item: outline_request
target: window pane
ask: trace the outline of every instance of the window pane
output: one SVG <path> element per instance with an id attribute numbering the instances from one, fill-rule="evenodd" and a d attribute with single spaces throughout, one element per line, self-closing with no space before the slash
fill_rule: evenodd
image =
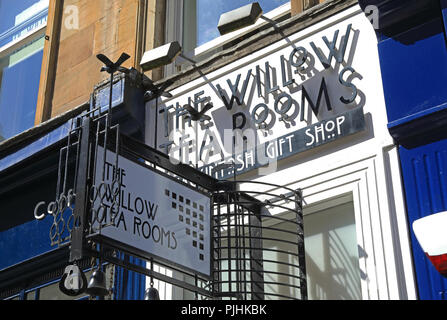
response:
<path id="1" fill-rule="evenodd" d="M 40 39 L 23 47 L 7 57 L 0 59 L 0 141 L 11 137 L 34 126 L 35 115 L 41 68 L 43 53 L 44 39 L 42 36 Z"/>
<path id="2" fill-rule="evenodd" d="M 304 216 L 305 246 L 306 257 L 307 291 L 309 300 L 362 300 L 361 290 L 359 260 L 353 203 L 349 203 Z M 297 258 L 279 253 L 265 251 L 264 260 L 282 261 L 294 265 L 298 264 Z M 273 293 L 299 297 L 299 292 L 293 293 L 292 289 L 285 286 L 266 285 L 265 289 L 266 293 Z M 268 230 L 263 231 L 263 237 L 287 240 L 291 240 L 289 235 Z M 274 248 L 272 242 L 264 240 L 264 247 L 294 252 L 293 246 L 284 243 Z M 284 283 L 280 275 L 265 273 L 265 280 L 275 283 Z M 274 227 L 283 230 L 296 231 L 296 226 L 292 224 L 282 223 Z M 292 273 L 287 264 L 284 269 L 273 271 Z M 264 269 L 272 268 L 274 264 L 264 263 Z M 296 280 L 292 285 L 299 286 L 300 282 Z"/>
<path id="3" fill-rule="evenodd" d="M 308 215 L 304 216 L 306 263 L 308 282 L 308 298 L 314 300 L 358 300 L 362 299 L 361 292 L 360 273 L 358 247 L 356 233 L 354 210 L 353 203 L 349 203 Z"/>
<path id="4" fill-rule="evenodd" d="M 0 0 L 0 46 L 2 46 L 13 40 L 25 35 L 31 32 L 41 25 L 46 21 L 47 17 L 49 0 Z"/>
<path id="5" fill-rule="evenodd" d="M 197 47 L 220 36 L 217 26 L 219 21 L 220 15 L 224 13 L 254 2 L 250 0 L 234 0 L 230 1 L 226 0 L 197 0 Z M 290 1 L 291 0 L 257 0 L 262 8 L 264 13 L 266 13 Z M 184 30 L 188 30 L 188 26 L 186 25 Z M 192 0 L 186 0 L 187 2 Z"/>

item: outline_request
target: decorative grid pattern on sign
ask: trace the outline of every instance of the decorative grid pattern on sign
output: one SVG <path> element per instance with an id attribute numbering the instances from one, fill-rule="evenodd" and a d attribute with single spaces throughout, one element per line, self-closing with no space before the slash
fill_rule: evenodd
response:
<path id="1" fill-rule="evenodd" d="M 205 207 L 201 204 L 181 195 L 166 189 L 165 192 L 165 196 L 169 198 L 171 202 L 171 207 L 176 210 L 179 214 L 178 218 L 186 227 L 185 231 L 187 236 L 191 238 L 193 247 L 198 249 L 199 253 L 199 260 L 204 261 L 205 259 L 205 247 L 204 243 L 205 239 L 204 233 L 205 229 L 204 225 L 205 219 L 204 213 Z"/>

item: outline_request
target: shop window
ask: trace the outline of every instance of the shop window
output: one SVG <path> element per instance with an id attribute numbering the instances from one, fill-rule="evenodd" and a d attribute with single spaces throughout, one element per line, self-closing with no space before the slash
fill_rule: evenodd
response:
<path id="1" fill-rule="evenodd" d="M 43 53 L 45 30 L 47 20 L 49 0 L 18 0 L 14 1 L 0 1 L 0 141 L 10 138 L 34 126 L 37 100 Z"/>
<path id="2" fill-rule="evenodd" d="M 308 293 L 309 299 L 316 300 L 358 300 L 362 299 L 361 292 L 361 283 L 359 262 L 359 258 L 353 202 L 349 203 L 314 213 L 305 216 L 304 220 L 305 232 L 306 264 L 308 279 Z"/>
<path id="3" fill-rule="evenodd" d="M 358 249 L 353 202 L 344 204 L 310 214 L 304 216 L 306 263 L 307 287 L 308 300 L 362 300 Z M 264 285 L 265 299 L 281 299 L 286 296 L 300 299 L 300 293 L 298 289 L 300 285 L 299 272 L 294 266 L 299 265 L 298 258 L 290 253 L 296 252 L 296 246 L 293 242 L 291 236 L 296 230 L 296 225 L 288 222 L 283 222 L 278 224 L 274 224 L 262 231 L 263 238 L 276 240 L 264 240 L 263 262 L 265 286 Z M 228 291 L 228 281 L 230 277 L 230 272 L 222 272 L 223 290 Z M 235 272 L 231 272 L 233 291 L 236 291 Z M 222 260 L 221 270 L 228 270 L 228 260 Z M 231 270 L 237 269 L 236 261 L 232 260 Z M 223 249 L 221 258 L 227 258 L 227 252 Z M 222 247 L 227 246 L 227 242 L 223 240 Z M 294 275 L 294 279 L 287 275 Z M 231 247 L 236 245 L 232 242 Z"/>
<path id="4" fill-rule="evenodd" d="M 309 300 L 362 300 L 361 291 L 359 260 L 353 203 L 351 202 L 346 204 L 310 214 L 304 216 L 305 244 L 306 258 L 307 292 Z M 276 253 L 265 251 L 264 260 L 277 260 L 296 265 L 297 261 L 290 261 L 291 257 L 280 252 Z M 288 286 L 269 285 L 265 287 L 266 293 L 283 294 L 290 294 Z M 266 230 L 263 236 L 267 238 L 283 238 L 287 240 L 288 234 Z M 282 280 L 280 275 L 266 273 L 266 281 L 280 284 Z M 279 229 L 293 231 L 293 224 L 283 223 L 275 227 Z M 289 244 L 285 243 L 275 249 L 293 252 L 294 248 Z M 268 247 L 272 246 L 268 241 L 264 241 L 264 246 Z M 267 262 L 264 268 L 272 268 Z M 273 270 L 279 272 L 286 270 Z M 299 285 L 298 281 L 294 285 Z M 283 268 L 287 268 L 286 264 Z"/>

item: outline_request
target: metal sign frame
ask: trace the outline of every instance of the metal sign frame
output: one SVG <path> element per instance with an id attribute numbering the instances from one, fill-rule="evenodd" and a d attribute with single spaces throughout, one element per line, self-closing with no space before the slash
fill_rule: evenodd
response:
<path id="1" fill-rule="evenodd" d="M 280 201 L 291 201 L 288 197 L 297 197 L 297 191 L 277 186 L 280 190 L 286 190 L 287 195 L 270 193 L 238 191 L 242 182 L 218 180 L 188 165 L 171 163 L 168 156 L 134 139 L 120 133 L 119 124 L 113 124 L 109 112 L 102 112 L 97 108 L 72 120 L 72 129 L 67 138 L 67 144 L 60 151 L 56 200 L 48 206 L 48 211 L 55 219 L 49 234 L 52 242 L 60 248 L 69 246 L 70 255 L 69 260 L 70 266 L 65 269 L 73 270 L 86 259 L 99 260 L 91 266 L 100 269 L 105 262 L 173 285 L 194 292 L 197 298 L 216 299 L 227 297 L 234 299 L 246 299 L 248 290 L 250 299 L 263 299 L 265 295 L 265 283 L 262 252 L 263 252 L 262 220 L 267 211 L 266 207 L 275 203 L 276 199 Z M 211 198 L 210 227 L 211 232 L 210 247 L 210 265 L 211 275 L 204 274 L 121 242 L 105 237 L 97 232 L 92 232 L 92 224 L 95 219 L 104 223 L 103 228 L 114 225 L 114 218 L 101 220 L 94 210 L 91 196 L 99 151 L 106 153 L 106 150 L 115 150 L 117 169 L 120 155 L 145 169 L 150 170 L 203 195 Z M 254 227 L 249 246 L 252 258 L 260 262 L 250 266 L 250 289 L 246 289 L 243 294 L 239 291 L 234 292 L 222 290 L 223 286 L 219 282 L 223 271 L 216 262 L 221 253 L 215 245 L 220 233 L 212 232 L 223 227 L 216 217 L 216 211 L 212 208 L 217 208 L 221 205 L 233 207 L 235 216 L 238 212 L 250 213 L 250 225 Z M 304 253 L 304 241 L 297 241 L 297 256 L 301 258 L 295 267 L 302 285 L 294 289 L 301 290 L 300 299 L 307 299 L 305 276 Z M 154 262 L 158 265 L 183 274 L 195 280 L 193 284 L 154 271 L 152 267 Z M 115 252 L 119 252 L 145 260 L 150 267 L 143 267 L 118 258 Z M 73 190 L 68 188 L 67 172 L 74 170 Z M 80 293 L 77 286 L 71 289 L 64 289 L 64 293 L 75 296 Z M 302 218 L 297 230 L 298 239 L 303 239 Z M 71 275 L 64 274 L 62 278 L 66 283 L 72 283 Z M 120 186 L 118 174 L 113 180 L 112 185 Z M 271 197 L 267 202 L 259 200 L 259 195 Z M 287 208 L 300 216 L 301 209 Z M 243 285 L 240 279 L 235 283 L 239 287 Z M 237 246 L 236 250 L 246 250 Z M 103 157 L 104 165 L 107 158 Z M 150 165 L 140 162 L 147 161 Z"/>
<path id="2" fill-rule="evenodd" d="M 132 246 L 123 242 L 102 234 L 103 230 L 99 230 L 90 236 L 93 241 L 100 243 L 107 244 L 145 259 L 155 259 L 167 265 L 171 265 L 176 268 L 185 270 L 192 273 L 196 273 L 200 276 L 207 279 L 211 279 L 212 262 L 210 258 L 209 264 L 210 274 L 206 274 L 195 269 L 180 264 L 168 259 L 162 257 L 162 256 L 154 254 Z M 194 188 L 190 185 L 159 170 L 143 162 L 133 155 L 128 154 L 124 156 L 121 151 L 119 155 L 130 161 L 134 164 L 152 172 L 158 175 L 168 179 L 177 184 L 187 188 L 209 199 L 210 203 L 209 213 L 211 216 L 211 193 L 204 190 L 206 189 L 198 188 Z M 209 249 L 207 253 L 209 257 L 211 257 L 211 245 L 208 245 Z M 211 230 L 211 218 L 209 222 L 208 230 Z M 208 240 L 211 244 L 211 239 Z"/>

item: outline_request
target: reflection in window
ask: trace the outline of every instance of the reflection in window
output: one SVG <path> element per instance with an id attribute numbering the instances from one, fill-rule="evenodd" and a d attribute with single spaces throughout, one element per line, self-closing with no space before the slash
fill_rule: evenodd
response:
<path id="1" fill-rule="evenodd" d="M 306 256 L 307 292 L 309 300 L 358 300 L 362 298 L 361 291 L 359 259 L 355 223 L 353 203 L 349 203 L 304 216 L 305 246 Z M 281 261 L 285 263 L 297 264 L 296 258 L 285 254 L 265 251 L 264 260 Z M 293 296 L 292 288 L 286 286 L 266 285 L 265 292 Z M 275 232 L 270 230 L 264 230 L 263 237 L 290 240 L 288 234 Z M 270 241 L 264 241 L 264 247 L 293 252 L 294 248 L 285 243 L 275 247 Z M 283 283 L 285 279 L 280 275 L 266 273 L 265 281 L 273 283 Z M 282 224 L 276 226 L 275 228 L 293 231 L 293 224 Z M 285 264 L 282 270 L 278 269 L 273 271 L 285 273 L 292 271 Z M 264 268 L 278 267 L 276 265 L 265 263 Z M 289 284 L 299 286 L 299 282 Z"/>
<path id="2" fill-rule="evenodd" d="M 186 50 L 191 50 L 220 36 L 217 26 L 219 21 L 220 15 L 224 13 L 252 3 L 254 1 L 248 0 L 234 0 L 230 1 L 226 0 L 185 0 L 184 19 L 184 46 Z M 290 0 L 257 0 L 262 8 L 264 13 L 266 13 L 286 3 L 290 2 Z"/>
<path id="3" fill-rule="evenodd" d="M 43 54 L 44 39 L 43 37 L 38 40 L 1 59 L 0 60 L 0 141 L 11 137 L 34 126 L 35 115 L 38 91 L 40 79 L 40 73 Z"/>
<path id="4" fill-rule="evenodd" d="M 309 299 L 318 300 L 361 300 L 361 289 L 359 259 L 353 202 L 305 216 L 304 220 L 306 255 L 306 261 L 308 280 L 308 293 Z"/>
<path id="5" fill-rule="evenodd" d="M 0 0 L 0 142 L 34 126 L 35 114 L 44 46 L 44 32 L 43 28 L 46 24 L 48 12 L 49 0 L 18 0 L 12 1 Z"/>
<path id="6" fill-rule="evenodd" d="M 10 42 L 28 34 L 46 22 L 48 13 L 48 8 L 49 0 L 16 0 L 12 1 L 4 0 L 0 0 L 0 47 Z"/>

